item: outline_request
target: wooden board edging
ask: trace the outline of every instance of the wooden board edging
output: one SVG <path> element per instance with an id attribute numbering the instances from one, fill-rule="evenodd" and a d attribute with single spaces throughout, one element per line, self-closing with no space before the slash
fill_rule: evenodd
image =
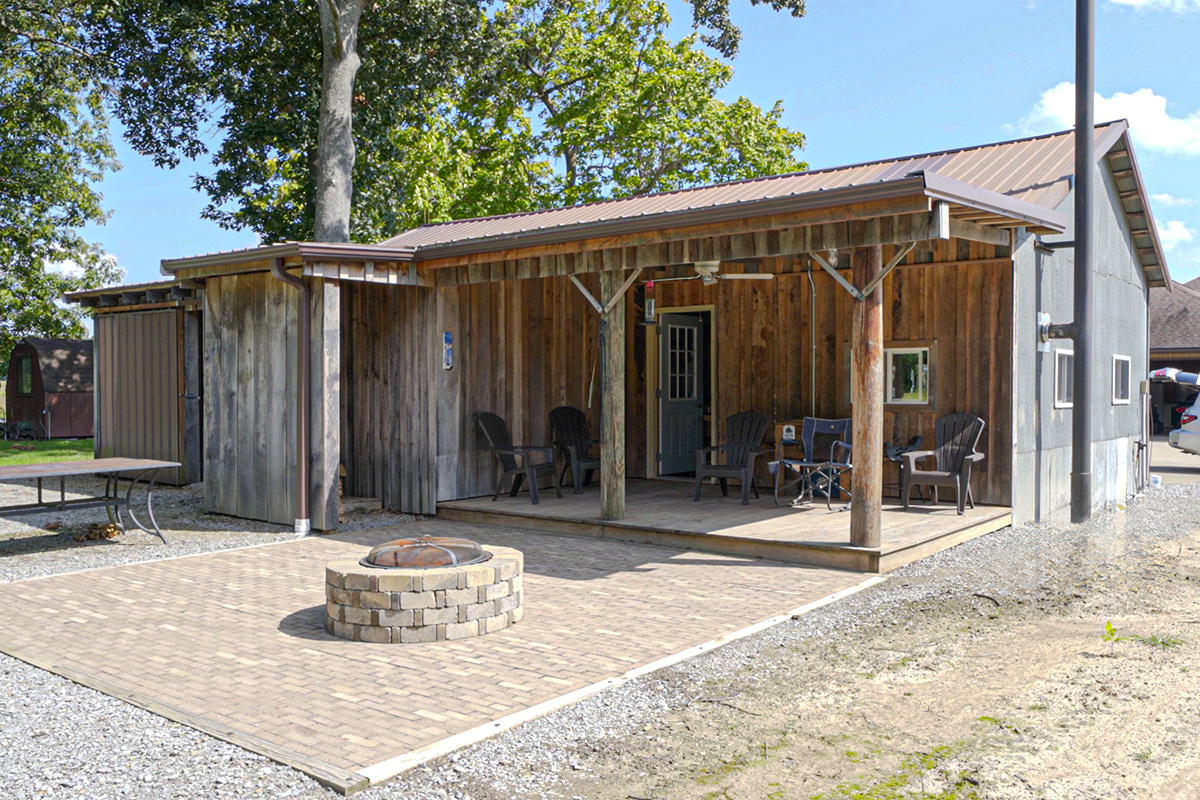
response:
<path id="1" fill-rule="evenodd" d="M 968 524 L 934 538 L 910 546 L 880 555 L 879 572 L 885 573 L 979 537 L 1012 526 L 1012 511 L 1008 512 L 992 518 Z"/>
<path id="2" fill-rule="evenodd" d="M 700 655 L 714 649 L 786 622 L 857 593 L 887 579 L 882 576 L 873 576 L 853 586 L 843 589 L 779 615 L 773 616 L 714 639 L 630 670 L 621 675 L 596 682 L 571 692 L 460 733 L 409 753 L 403 754 L 359 770 L 358 774 L 373 786 L 397 776 L 415 767 L 464 747 L 478 743 L 510 729 L 604 691 Z"/>
<path id="3" fill-rule="evenodd" d="M 10 656 L 40 669 L 53 673 L 82 686 L 105 694 L 162 717 L 263 756 L 282 765 L 298 770 L 325 786 L 345 795 L 367 788 L 369 781 L 362 775 L 301 754 L 256 736 L 239 731 L 210 719 L 143 695 L 86 672 L 55 662 L 17 653 L 9 644 L 0 641 L 0 650 Z"/>

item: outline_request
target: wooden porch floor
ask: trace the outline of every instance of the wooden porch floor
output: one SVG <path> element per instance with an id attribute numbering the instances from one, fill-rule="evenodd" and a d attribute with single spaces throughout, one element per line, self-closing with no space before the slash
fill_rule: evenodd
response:
<path id="1" fill-rule="evenodd" d="M 534 506 L 524 491 L 514 499 L 504 495 L 495 502 L 486 497 L 438 503 L 438 518 L 487 524 L 491 523 L 538 531 L 605 538 L 875 573 L 885 572 L 1011 524 L 1012 515 L 1009 507 L 979 505 L 959 517 L 952 502 L 933 507 L 917 502 L 906 512 L 895 500 L 886 498 L 882 518 L 882 548 L 861 548 L 849 546 L 849 511 L 827 510 L 823 502 L 801 508 L 775 507 L 768 492 L 744 507 L 733 485 L 729 497 L 722 497 L 718 486 L 705 486 L 700 502 L 692 502 L 692 483 L 631 479 L 627 481 L 626 519 L 618 522 L 600 521 L 598 486 L 587 487 L 578 497 L 567 487 L 561 500 L 550 490 L 541 491 L 541 504 Z"/>

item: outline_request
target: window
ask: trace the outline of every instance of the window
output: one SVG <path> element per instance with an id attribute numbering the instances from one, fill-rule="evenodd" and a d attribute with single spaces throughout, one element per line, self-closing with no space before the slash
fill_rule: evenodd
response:
<path id="1" fill-rule="evenodd" d="M 924 347 L 918 348 L 907 348 L 885 349 L 885 402 L 891 404 L 927 404 L 929 400 L 929 349 Z"/>
<path id="2" fill-rule="evenodd" d="M 32 394 L 32 357 L 27 355 L 19 357 L 17 365 L 16 394 L 23 396 L 28 396 Z"/>
<path id="3" fill-rule="evenodd" d="M 1073 404 L 1073 369 L 1074 355 L 1072 350 L 1057 349 L 1055 353 L 1054 392 L 1054 408 L 1071 408 Z"/>
<path id="4" fill-rule="evenodd" d="M 1131 357 L 1114 354 L 1113 361 L 1113 388 L 1112 401 L 1114 405 L 1131 403 Z"/>

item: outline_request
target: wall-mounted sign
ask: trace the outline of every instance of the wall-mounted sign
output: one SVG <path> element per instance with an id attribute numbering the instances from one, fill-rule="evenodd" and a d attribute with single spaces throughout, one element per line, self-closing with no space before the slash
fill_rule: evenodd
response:
<path id="1" fill-rule="evenodd" d="M 443 334 L 443 369 L 448 370 L 453 369 L 453 338 L 451 332 L 445 331 Z"/>

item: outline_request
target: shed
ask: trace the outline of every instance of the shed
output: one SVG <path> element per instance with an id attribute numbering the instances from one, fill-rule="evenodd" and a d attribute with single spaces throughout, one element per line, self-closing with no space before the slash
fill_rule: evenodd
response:
<path id="1" fill-rule="evenodd" d="M 200 481 L 203 474 L 201 414 L 202 392 L 200 357 L 201 312 L 194 291 L 180 286 L 178 281 L 160 281 L 87 290 L 68 294 L 67 299 L 93 311 L 96 356 L 95 451 L 96 458 L 123 457 L 180 462 L 181 468 L 159 472 L 159 481 L 179 485 Z"/>
<path id="2" fill-rule="evenodd" d="M 48 438 L 75 438 L 93 436 L 93 343 L 89 340 L 27 337 L 14 347 L 10 356 L 6 392 L 7 403 L 6 418 L 9 423 L 30 422 L 39 435 Z"/>
<path id="3" fill-rule="evenodd" d="M 1071 316 L 1071 229 L 1074 159 L 1071 131 L 1045 136 L 545 211 L 427 225 L 375 244 L 293 242 L 163 261 L 164 273 L 202 287 L 206 509 L 328 531 L 336 527 L 339 464 L 348 494 L 381 498 L 385 507 L 423 514 L 447 513 L 455 503 L 492 492 L 494 464 L 474 421 L 479 410 L 501 413 L 524 445 L 550 445 L 548 411 L 561 404 L 587 409 L 604 464 L 589 530 L 615 536 L 646 516 L 635 492 L 626 508 L 626 478 L 670 493 L 662 388 L 674 384 L 662 350 L 664 323 L 700 330 L 682 364 L 705 363 L 707 393 L 696 402 L 697 441 L 721 441 L 725 416 L 752 409 L 780 422 L 804 417 L 853 417 L 856 469 L 845 546 L 878 549 L 881 533 L 883 440 L 932 439 L 937 418 L 962 411 L 985 418 L 984 462 L 971 476 L 975 500 L 1009 510 L 1015 522 L 1069 514 L 1072 358 L 1069 346 L 1039 347 L 1039 311 L 1061 320 Z M 1170 281 L 1124 121 L 1095 127 L 1096 209 L 1094 411 L 1095 503 L 1119 502 L 1138 490 L 1145 412 L 1132 377 L 1147 372 L 1147 291 Z M 913 392 L 896 390 L 895 366 L 911 364 L 922 376 Z M 713 275 L 759 275 L 755 280 L 725 280 Z"/>

